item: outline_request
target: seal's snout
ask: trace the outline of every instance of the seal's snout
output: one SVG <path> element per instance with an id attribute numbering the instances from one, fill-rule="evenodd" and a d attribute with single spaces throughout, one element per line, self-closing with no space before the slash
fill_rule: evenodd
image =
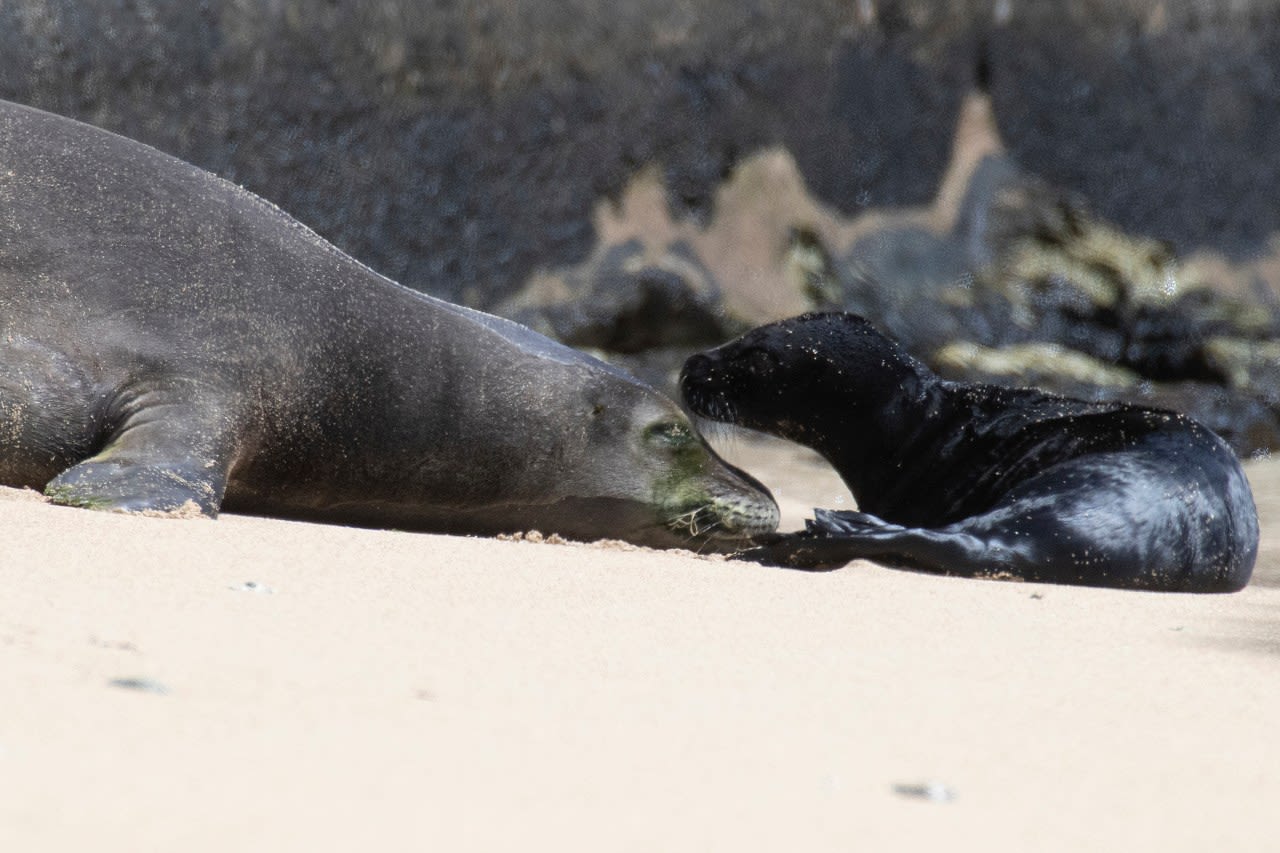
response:
<path id="1" fill-rule="evenodd" d="M 776 510 L 776 501 L 771 492 L 765 484 L 744 470 L 723 460 L 721 461 L 729 471 L 747 484 L 749 488 L 753 489 L 764 496 L 768 503 L 772 503 Z"/>
<path id="2" fill-rule="evenodd" d="M 716 523 L 707 527 L 714 539 L 733 540 L 748 539 L 775 531 L 780 519 L 780 511 L 771 493 L 764 484 L 740 469 L 724 463 L 735 479 L 713 486 L 710 508 Z"/>

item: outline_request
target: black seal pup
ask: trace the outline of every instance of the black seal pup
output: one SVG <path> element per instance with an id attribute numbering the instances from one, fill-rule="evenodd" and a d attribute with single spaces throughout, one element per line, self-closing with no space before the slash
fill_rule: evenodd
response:
<path id="1" fill-rule="evenodd" d="M 943 381 L 863 318 L 849 314 L 807 315 L 758 328 L 719 348 L 688 359 L 680 383 L 688 406 L 698 415 L 770 433 L 814 448 L 834 466 L 856 497 L 860 512 L 817 511 L 806 532 L 774 537 L 744 557 L 798 567 L 830 567 L 857 557 L 930 572 L 967 576 L 1005 575 L 1053 583 L 1203 592 L 1239 591 L 1249 580 L 1258 548 L 1258 521 L 1250 489 L 1239 463 L 1225 442 L 1201 424 L 1177 414 L 1118 403 L 1085 402 L 1040 392 Z"/>
<path id="2" fill-rule="evenodd" d="M 407 529 L 485 534 L 537 529 L 583 539 L 611 537 L 654 546 L 737 540 L 776 526 L 777 508 L 764 488 L 714 457 L 673 402 L 622 372 L 508 321 L 424 296 L 377 275 L 265 201 L 215 176 L 135 142 L 77 122 L 13 104 L 0 103 L 0 484 L 43 488 L 55 502 L 109 510 L 216 514 L 220 509 Z"/>

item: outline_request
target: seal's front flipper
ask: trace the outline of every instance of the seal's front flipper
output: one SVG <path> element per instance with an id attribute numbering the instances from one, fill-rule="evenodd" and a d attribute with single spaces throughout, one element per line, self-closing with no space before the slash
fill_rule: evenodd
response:
<path id="1" fill-rule="evenodd" d="M 191 511 L 210 517 L 217 517 L 226 478 L 212 477 L 188 460 L 157 461 L 148 464 L 119 460 L 96 461 L 96 457 L 70 468 L 47 485 L 44 492 L 54 503 L 78 507 L 123 512 L 153 512 L 165 514 L 182 514 Z"/>
<path id="2" fill-rule="evenodd" d="M 136 397 L 130 411 L 108 437 L 100 453 L 64 471 L 48 483 L 44 492 L 54 503 L 108 511 L 183 514 L 196 511 L 208 517 L 216 517 L 225 491 L 233 444 L 231 421 L 214 401 L 206 399 L 199 404 L 173 400 L 168 394 L 153 393 Z"/>

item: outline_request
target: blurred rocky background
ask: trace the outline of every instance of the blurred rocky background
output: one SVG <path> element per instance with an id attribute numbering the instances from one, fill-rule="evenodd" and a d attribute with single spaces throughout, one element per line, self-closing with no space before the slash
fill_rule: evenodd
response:
<path id="1" fill-rule="evenodd" d="M 81 119 L 141 140 L 229 178 L 276 203 L 373 268 L 411 287 L 513 317 L 577 346 L 595 350 L 663 384 L 690 350 L 714 344 L 752 325 L 813 308 L 865 313 L 947 377 L 1042 386 L 1083 396 L 1133 399 L 1190 412 L 1220 431 L 1246 456 L 1280 444 L 1280 0 L 1069 0 L 1065 2 L 880 0 L 452 0 L 0 0 L 0 96 Z"/>

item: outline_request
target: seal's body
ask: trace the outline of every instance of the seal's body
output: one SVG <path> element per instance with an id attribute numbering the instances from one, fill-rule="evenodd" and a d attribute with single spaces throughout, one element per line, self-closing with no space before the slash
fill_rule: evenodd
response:
<path id="1" fill-rule="evenodd" d="M 124 511 L 231 510 L 445 532 L 494 533 L 536 528 L 578 538 L 618 537 L 645 544 L 684 544 L 693 532 L 733 538 L 776 525 L 776 508 L 764 489 L 723 464 L 706 448 L 675 405 L 641 382 L 516 324 L 422 295 L 380 277 L 257 196 L 143 145 L 59 116 L 0 103 L 0 483 L 40 488 L 62 503 Z"/>
<path id="2" fill-rule="evenodd" d="M 854 494 L 861 512 L 818 511 L 805 533 L 778 536 L 743 556 L 800 567 L 830 567 L 860 557 L 927 571 L 967 576 L 1004 574 L 1045 582 L 1207 592 L 1240 590 L 1248 581 L 1256 558 L 1259 528 L 1251 492 L 1237 459 L 1222 439 L 1197 422 L 1176 414 L 1117 403 L 1092 403 L 1039 392 L 943 381 L 862 318 L 847 313 L 803 316 L 756 329 L 721 348 L 690 358 L 682 376 L 682 393 L 697 414 L 767 432 L 810 446 L 831 462 Z"/>

